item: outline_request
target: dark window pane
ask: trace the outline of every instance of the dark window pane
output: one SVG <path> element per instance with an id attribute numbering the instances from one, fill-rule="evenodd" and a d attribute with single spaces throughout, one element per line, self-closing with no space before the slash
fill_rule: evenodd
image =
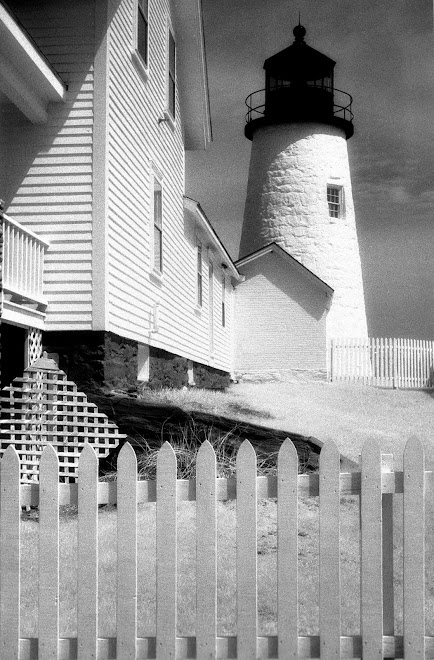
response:
<path id="1" fill-rule="evenodd" d="M 175 117 L 175 110 L 176 88 L 176 51 L 174 38 L 172 33 L 169 30 L 169 61 L 168 102 L 168 109 L 174 119 Z"/>
<path id="2" fill-rule="evenodd" d="M 162 272 L 162 231 L 158 227 L 154 226 L 154 267 L 157 271 Z"/>
<path id="3" fill-rule="evenodd" d="M 148 29 L 147 8 L 146 6 L 146 14 L 139 5 L 138 14 L 137 37 L 137 49 L 140 54 L 146 65 L 148 64 Z"/>
<path id="4" fill-rule="evenodd" d="M 161 186 L 158 182 L 154 182 L 154 223 L 157 227 L 162 228 L 162 192 Z"/>
<path id="5" fill-rule="evenodd" d="M 202 247 L 199 243 L 197 246 L 197 305 L 202 306 L 203 291 L 202 278 Z"/>

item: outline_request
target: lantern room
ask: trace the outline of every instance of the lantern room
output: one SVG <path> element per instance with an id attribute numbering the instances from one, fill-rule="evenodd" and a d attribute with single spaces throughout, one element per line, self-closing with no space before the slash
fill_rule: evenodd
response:
<path id="1" fill-rule="evenodd" d="M 295 40 L 289 47 L 267 59 L 264 64 L 265 74 L 265 89 L 250 95 L 246 100 L 249 111 L 247 115 L 246 136 L 251 140 L 258 123 L 262 124 L 283 123 L 297 121 L 311 121 L 331 123 L 344 129 L 347 139 L 353 134 L 351 103 L 351 96 L 334 88 L 334 73 L 335 61 L 307 45 L 304 40 L 306 29 L 300 24 L 293 29 Z"/>

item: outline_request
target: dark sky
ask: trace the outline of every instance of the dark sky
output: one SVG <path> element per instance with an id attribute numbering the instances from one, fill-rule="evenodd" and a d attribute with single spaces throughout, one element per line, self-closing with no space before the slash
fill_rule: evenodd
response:
<path id="1" fill-rule="evenodd" d="M 348 144 L 370 335 L 434 339 L 434 53 L 432 27 L 433 10 L 431 0 L 300 0 L 296 3 L 286 0 L 203 0 L 203 5 L 214 142 L 206 152 L 195 152 L 187 154 L 187 194 L 199 201 L 232 256 L 237 258 L 245 198 L 251 144 L 243 135 L 246 95 L 264 87 L 263 61 L 293 42 L 292 30 L 301 11 L 301 22 L 307 28 L 306 42 L 335 60 L 335 86 L 353 95 L 355 134 Z"/>

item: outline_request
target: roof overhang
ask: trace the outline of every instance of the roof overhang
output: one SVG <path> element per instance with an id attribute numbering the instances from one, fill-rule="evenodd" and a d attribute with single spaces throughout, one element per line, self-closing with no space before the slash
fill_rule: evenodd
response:
<path id="1" fill-rule="evenodd" d="M 176 44 L 177 52 L 177 74 L 185 150 L 196 150 L 205 149 L 212 139 L 207 70 L 201 0 L 172 0 L 172 10 L 174 18 Z"/>
<path id="2" fill-rule="evenodd" d="M 19 110 L 34 124 L 45 123 L 47 119 L 47 107 L 49 102 L 59 102 L 65 100 L 66 86 L 25 31 L 6 7 L 0 1 L 0 89 Z"/>
<path id="3" fill-rule="evenodd" d="M 273 242 L 254 252 L 236 261 L 235 264 L 236 268 L 240 270 L 246 265 L 271 253 L 274 253 L 281 258 L 290 266 L 309 280 L 316 286 L 324 291 L 328 297 L 332 297 L 334 292 L 333 288 L 317 276 L 310 270 L 293 257 L 284 249 L 276 243 Z"/>
<path id="4" fill-rule="evenodd" d="M 191 212 L 198 227 L 206 237 L 208 244 L 207 246 L 218 254 L 221 259 L 221 265 L 237 281 L 242 281 L 243 277 L 238 271 L 238 270 L 205 214 L 199 203 L 191 198 L 184 197 L 184 208 Z"/>

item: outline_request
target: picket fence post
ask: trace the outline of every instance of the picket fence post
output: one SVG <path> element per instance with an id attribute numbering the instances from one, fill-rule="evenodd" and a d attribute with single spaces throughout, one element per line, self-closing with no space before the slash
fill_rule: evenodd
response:
<path id="1" fill-rule="evenodd" d="M 368 440 L 362 448 L 361 461 L 361 624 L 363 657 L 369 658 L 382 657 L 383 639 L 383 592 L 382 569 L 382 502 L 381 479 L 381 456 L 379 444 L 374 440 Z"/>
<path id="2" fill-rule="evenodd" d="M 196 462 L 196 621 L 196 656 L 205 660 L 216 658 L 217 593 L 217 540 L 216 491 L 216 459 L 214 450 L 209 441 L 205 441 L 199 449 Z"/>
<path id="3" fill-rule="evenodd" d="M 320 645 L 322 657 L 340 657 L 340 513 L 340 453 L 335 443 L 329 440 L 323 446 L 320 454 L 319 468 L 319 583 L 320 597 L 319 601 L 320 619 Z"/>
<path id="4" fill-rule="evenodd" d="M 59 494 L 58 481 L 59 467 L 57 454 L 53 446 L 47 445 L 41 455 L 39 472 L 40 476 L 39 495 L 39 654 L 41 658 L 50 658 L 57 659 L 58 655 L 59 625 Z"/>
<path id="5" fill-rule="evenodd" d="M 157 460 L 157 497 L 156 520 L 157 594 L 156 629 L 157 634 L 156 645 L 156 654 L 157 660 L 165 660 L 176 657 L 177 595 L 177 464 L 175 452 L 169 443 L 165 442 L 159 452 Z"/>
<path id="6" fill-rule="evenodd" d="M 298 658 L 298 652 L 298 490 L 298 455 L 292 442 L 287 438 L 281 446 L 278 456 L 277 489 L 277 532 L 278 536 L 277 549 L 277 569 L 278 573 L 277 586 L 278 611 L 277 612 L 278 648 L 279 658 Z"/>
<path id="7" fill-rule="evenodd" d="M 403 515 L 404 519 L 403 536 L 404 575 L 403 590 L 403 598 L 404 654 L 405 658 L 425 658 L 425 542 L 424 453 L 423 446 L 417 438 L 411 438 L 406 444 L 404 452 L 404 496 Z"/>
<path id="8" fill-rule="evenodd" d="M 5 452 L 0 465 L 0 576 L 1 583 L 0 596 L 0 656 L 13 660 L 18 660 L 19 656 L 20 618 L 20 516 L 20 466 L 18 454 L 11 444 Z"/>
<path id="9" fill-rule="evenodd" d="M 98 494 L 97 490 L 98 480 L 98 461 L 97 456 L 93 448 L 89 443 L 85 443 L 78 462 L 78 565 L 80 569 L 77 576 L 77 618 L 78 660 L 92 659 L 97 657 L 98 620 Z"/>
<path id="10" fill-rule="evenodd" d="M 237 660 L 250 660 L 257 657 L 257 490 L 256 467 L 256 454 L 249 441 L 245 440 L 239 448 L 236 459 L 237 496 L 236 501 L 237 510 L 236 525 L 236 561 L 237 583 Z"/>

